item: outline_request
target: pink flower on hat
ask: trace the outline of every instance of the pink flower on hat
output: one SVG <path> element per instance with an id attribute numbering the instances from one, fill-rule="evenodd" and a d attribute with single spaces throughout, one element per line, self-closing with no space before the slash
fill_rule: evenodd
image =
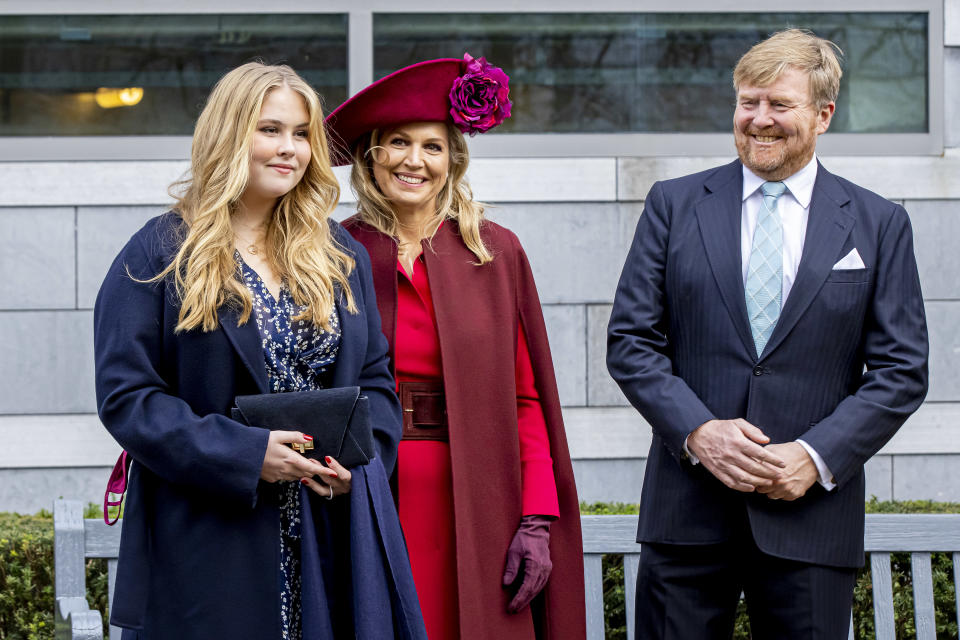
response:
<path id="1" fill-rule="evenodd" d="M 509 91 L 509 78 L 500 68 L 490 65 L 483 57 L 476 59 L 465 52 L 466 71 L 454 80 L 449 96 L 451 105 L 450 114 L 455 125 L 464 133 L 472 135 L 485 132 L 501 123 L 511 115 L 512 104 L 508 97 Z"/>

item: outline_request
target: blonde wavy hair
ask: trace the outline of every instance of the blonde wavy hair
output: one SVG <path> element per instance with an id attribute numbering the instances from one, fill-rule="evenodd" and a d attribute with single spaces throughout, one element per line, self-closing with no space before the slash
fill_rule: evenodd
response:
<path id="1" fill-rule="evenodd" d="M 450 123 L 445 123 L 449 144 L 450 161 L 446 182 L 437 195 L 437 209 L 435 217 L 425 229 L 427 238 L 432 237 L 444 219 L 457 220 L 461 236 L 468 249 L 476 256 L 478 266 L 490 262 L 494 258 L 483 242 L 480 232 L 484 219 L 484 204 L 474 200 L 472 192 L 465 178 L 469 162 L 469 153 L 466 141 L 462 133 Z M 360 219 L 390 237 L 398 238 L 399 221 L 392 205 L 379 188 L 373 174 L 374 150 L 379 148 L 383 130 L 374 129 L 353 148 L 353 164 L 351 172 L 351 184 L 357 198 L 357 211 Z"/>
<path id="2" fill-rule="evenodd" d="M 842 73 L 841 62 L 843 51 L 831 41 L 816 36 L 813 32 L 803 29 L 788 29 L 776 33 L 751 48 L 738 62 L 732 75 L 735 93 L 743 83 L 763 88 L 773 84 L 786 69 L 791 67 L 808 73 L 810 95 L 816 107 L 820 109 L 837 99 Z"/>
<path id="3" fill-rule="evenodd" d="M 197 122 L 192 142 L 191 167 L 187 176 L 171 185 L 170 193 L 177 200 L 175 208 L 183 219 L 182 243 L 169 265 L 150 281 L 158 281 L 171 275 L 181 305 L 176 332 L 199 328 L 210 332 L 218 327 L 217 310 L 227 304 L 240 310 L 239 325 L 248 322 L 252 309 L 252 296 L 238 277 L 231 219 L 248 184 L 253 138 L 266 95 L 275 88 L 287 87 L 301 95 L 309 115 L 308 137 L 312 156 L 298 185 L 279 199 L 266 231 L 266 257 L 280 278 L 284 279 L 295 302 L 305 309 L 295 320 L 305 319 L 329 331 L 329 317 L 335 305 L 335 291 L 339 288 L 352 314 L 358 310 L 347 278 L 356 264 L 352 256 L 333 237 L 327 220 L 339 200 L 339 187 L 330 165 L 322 109 L 315 91 L 288 66 L 250 62 L 232 70 L 216 83 Z"/>

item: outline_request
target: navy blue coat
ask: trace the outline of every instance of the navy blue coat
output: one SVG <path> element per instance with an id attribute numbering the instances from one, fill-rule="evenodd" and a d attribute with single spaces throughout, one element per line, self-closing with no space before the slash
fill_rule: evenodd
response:
<path id="1" fill-rule="evenodd" d="M 818 167 L 803 251 L 796 279 L 766 350 L 757 358 L 746 311 L 740 252 L 742 165 L 735 163 L 652 186 L 619 285 L 609 325 L 607 365 L 628 399 L 653 427 L 654 435 L 645 472 L 637 541 L 705 545 L 730 539 L 746 511 L 757 546 L 770 555 L 827 565 L 853 567 L 863 564 L 864 463 L 884 445 L 922 401 L 926 393 L 928 344 L 924 311 L 908 216 L 903 208 Z M 776 444 L 801 438 L 821 455 L 839 485 L 829 493 L 816 483 L 803 498 L 790 502 L 729 490 L 700 465 L 694 466 L 683 457 L 683 442 L 696 427 L 711 419 L 743 418 L 762 429 Z M 856 247 L 866 268 L 836 271 L 831 267 Z"/>
<path id="2" fill-rule="evenodd" d="M 271 638 L 279 634 L 279 520 L 275 487 L 259 480 L 269 431 L 243 425 L 227 417 L 236 395 L 268 392 L 261 338 L 253 319 L 239 327 L 236 312 L 222 307 L 217 330 L 174 333 L 180 307 L 170 284 L 144 284 L 131 279 L 155 276 L 168 264 L 179 243 L 180 217 L 171 212 L 150 221 L 130 239 L 111 266 L 98 295 L 94 315 L 97 398 L 100 418 L 117 442 L 133 456 L 123 527 L 111 623 L 140 632 L 140 638 Z M 355 560 L 352 578 L 326 588 L 345 595 L 380 629 L 362 637 L 390 637 L 391 625 L 400 630 L 397 637 L 425 637 L 403 542 L 386 479 L 393 466 L 400 433 L 400 410 L 388 365 L 386 341 L 381 332 L 367 252 L 336 223 L 330 223 L 337 241 L 355 255 L 357 266 L 348 278 L 360 312 L 352 314 L 339 305 L 342 335 L 332 386 L 360 385 L 369 399 L 379 456 L 369 466 L 355 468 L 352 496 L 331 501 L 310 497 L 304 507 L 304 588 L 324 591 L 314 571 L 322 560 L 307 542 L 315 524 L 337 530 L 338 556 Z M 305 637 L 323 637 L 324 621 L 305 616 Z"/>

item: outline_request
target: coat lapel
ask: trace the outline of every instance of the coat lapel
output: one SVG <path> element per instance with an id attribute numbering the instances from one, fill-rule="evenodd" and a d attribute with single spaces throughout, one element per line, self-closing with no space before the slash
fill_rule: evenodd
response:
<path id="1" fill-rule="evenodd" d="M 349 231 L 366 249 L 370 258 L 377 306 L 380 314 L 382 331 L 388 342 L 391 372 L 395 375 L 393 347 L 395 339 L 397 315 L 396 311 L 398 294 L 397 269 L 398 245 L 393 239 L 355 218 L 351 218 L 344 224 Z"/>
<path id="2" fill-rule="evenodd" d="M 707 257 L 723 300 L 737 333 L 749 353 L 754 356 L 755 349 L 747 315 L 741 266 L 740 233 L 742 210 L 742 169 L 739 161 L 735 161 L 710 176 L 704 184 L 709 194 L 696 204 L 696 213 Z"/>
<path id="3" fill-rule="evenodd" d="M 772 335 L 763 353 L 764 358 L 780 345 L 796 324 L 822 287 L 854 225 L 854 217 L 842 208 L 850 200 L 835 176 L 818 164 L 818 172 L 812 196 L 803 250 L 796 278 Z"/>
<path id="4" fill-rule="evenodd" d="M 238 316 L 235 310 L 222 306 L 218 311 L 219 323 L 228 339 L 254 380 L 260 393 L 265 393 L 269 392 L 269 386 L 262 348 L 262 341 L 254 318 L 250 317 L 245 324 L 238 326 Z"/>
<path id="5" fill-rule="evenodd" d="M 463 368 L 456 364 L 456 354 L 463 350 L 464 341 L 457 336 L 458 327 L 469 327 L 482 316 L 482 311 L 475 308 L 473 304 L 478 298 L 483 299 L 483 292 L 473 291 L 476 297 L 462 294 L 468 284 L 477 283 L 477 272 L 476 259 L 460 238 L 458 225 L 453 220 L 445 220 L 430 241 L 423 241 L 423 255 L 434 308 L 441 353 L 446 354 L 441 363 L 445 380 L 457 380 Z M 470 353 L 464 352 L 463 356 L 468 358 Z"/>

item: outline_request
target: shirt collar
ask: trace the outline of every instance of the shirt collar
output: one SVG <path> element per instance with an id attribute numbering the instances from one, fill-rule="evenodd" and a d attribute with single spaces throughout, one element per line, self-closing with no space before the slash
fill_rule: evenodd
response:
<path id="1" fill-rule="evenodd" d="M 809 163 L 797 172 L 783 180 L 788 190 L 804 209 L 808 208 L 810 203 L 818 168 L 817 157 L 815 153 Z M 743 190 L 742 197 L 744 201 L 759 189 L 766 180 L 756 175 L 746 166 L 742 164 L 743 180 Z"/>

